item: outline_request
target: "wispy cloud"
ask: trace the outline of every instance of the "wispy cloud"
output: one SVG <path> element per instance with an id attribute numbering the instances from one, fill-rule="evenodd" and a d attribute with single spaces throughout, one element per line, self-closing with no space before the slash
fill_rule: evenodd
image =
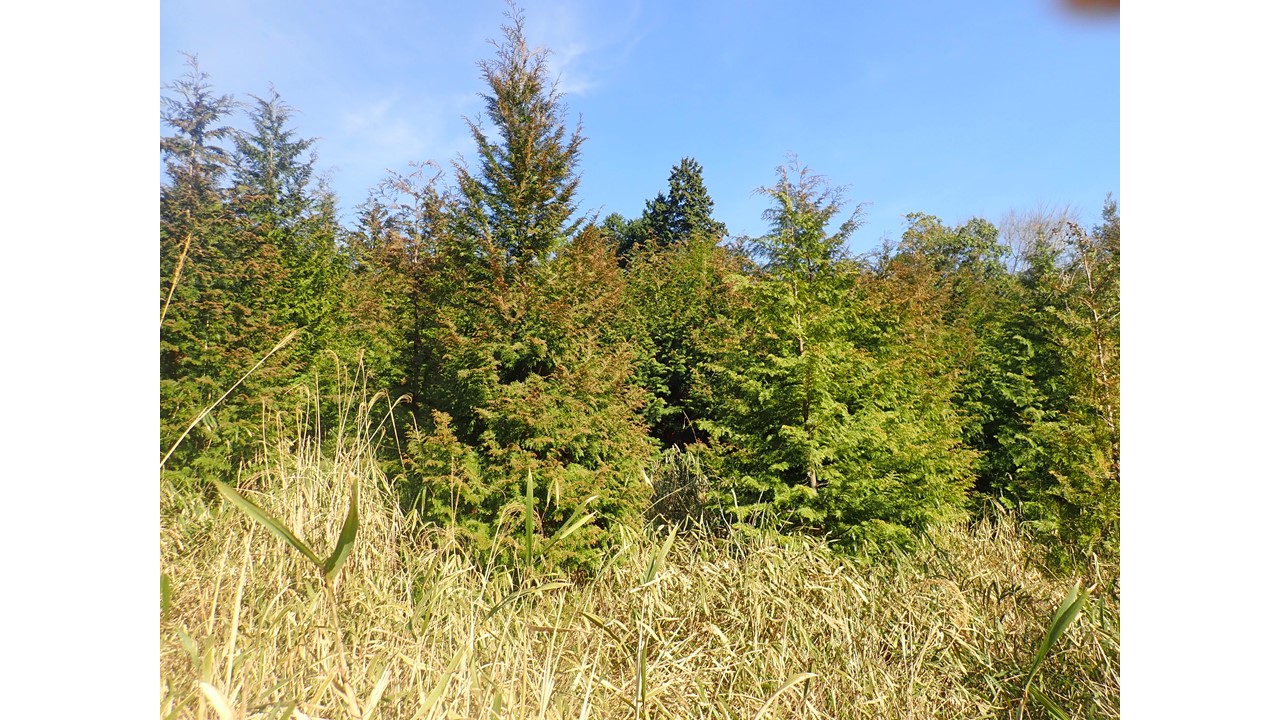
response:
<path id="1" fill-rule="evenodd" d="M 635 32 L 635 25 L 641 17 L 642 3 L 638 0 L 631 1 L 625 18 L 614 12 L 602 12 L 599 7 L 576 0 L 561 0 L 557 2 L 540 3 L 526 14 L 527 39 L 533 44 L 550 50 L 547 62 L 552 75 L 558 79 L 558 89 L 566 95 L 586 95 L 604 83 L 601 69 L 616 63 L 630 53 L 643 33 Z"/>
<path id="2" fill-rule="evenodd" d="M 403 172 L 412 162 L 433 161 L 445 166 L 457 155 L 470 147 L 471 140 L 461 117 L 476 112 L 478 101 L 473 93 L 461 92 L 455 94 L 426 96 L 407 99 L 397 93 L 369 99 L 359 106 L 341 111 L 335 121 L 336 136 L 328 146 L 333 151 L 324 156 L 337 166 L 343 197 L 351 207 L 358 203 L 365 192 L 386 178 L 388 171 Z"/>
<path id="3" fill-rule="evenodd" d="M 577 3 L 569 1 L 539 5 L 535 12 L 526 13 L 526 27 L 527 39 L 536 46 L 550 50 L 547 60 L 547 65 L 553 77 L 557 78 L 559 90 L 566 95 L 584 95 L 599 84 L 582 60 L 593 49 L 588 41 L 591 36 L 586 30 L 583 14 Z"/>

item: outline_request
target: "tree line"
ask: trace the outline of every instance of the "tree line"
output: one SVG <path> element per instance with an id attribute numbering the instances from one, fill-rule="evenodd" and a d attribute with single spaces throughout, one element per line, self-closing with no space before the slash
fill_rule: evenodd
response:
<path id="1" fill-rule="evenodd" d="M 494 57 L 481 63 L 485 109 L 469 123 L 478 159 L 391 176 L 370 194 L 351 225 L 338 221 L 335 195 L 315 177 L 314 141 L 290 126 L 294 111 L 274 90 L 243 103 L 218 92 L 196 62 L 162 94 L 164 180 L 160 192 L 160 451 L 176 446 L 162 476 L 198 491 L 203 477 L 229 478 L 260 461 L 265 436 L 283 432 L 278 414 L 301 403 L 333 421 L 342 411 L 335 367 L 362 367 L 368 387 L 387 389 L 396 402 L 386 465 L 408 508 L 423 522 L 457 527 L 483 549 L 502 544 L 501 522 L 532 511 L 533 533 L 545 539 L 589 506 L 592 519 L 555 551 L 563 563 L 590 568 L 608 546 L 611 529 L 660 515 L 671 523 L 697 514 L 748 527 L 766 524 L 828 536 L 840 547 L 909 545 L 933 524 L 957 521 L 994 503 L 1014 510 L 1066 560 L 1119 549 L 1119 215 L 1108 197 L 1099 226 L 1087 229 L 1065 219 L 1040 218 L 1004 235 L 981 217 L 953 227 L 930 215 L 912 214 L 902 238 L 860 258 L 844 251 L 861 215 L 827 179 L 791 158 L 766 188 L 768 233 L 758 238 L 728 238 L 694 159 L 682 158 L 639 217 L 586 217 L 575 204 L 583 130 L 571 124 L 542 52 L 526 45 L 521 14 L 513 13 Z M 246 112 L 249 130 L 233 131 L 227 122 Z M 217 403 L 186 435 L 191 418 Z M 293 340 L 258 362 L 293 330 Z"/>

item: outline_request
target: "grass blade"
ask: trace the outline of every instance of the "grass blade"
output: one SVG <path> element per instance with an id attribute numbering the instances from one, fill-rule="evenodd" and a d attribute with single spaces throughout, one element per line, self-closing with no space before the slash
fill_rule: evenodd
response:
<path id="1" fill-rule="evenodd" d="M 584 610 L 579 613 L 591 623 L 605 632 L 609 637 L 613 639 L 618 646 L 625 650 L 628 648 L 622 640 L 608 625 L 608 621 Z"/>
<path id="2" fill-rule="evenodd" d="M 359 482 L 356 478 L 352 483 L 350 504 L 348 513 L 333 553 L 324 562 L 323 568 L 325 579 L 331 582 L 337 575 L 353 547 L 359 524 L 358 513 L 358 488 Z"/>
<path id="3" fill-rule="evenodd" d="M 167 620 L 169 614 L 171 601 L 171 581 L 167 574 L 162 573 L 160 579 L 160 592 L 161 614 L 162 621 Z"/>
<path id="4" fill-rule="evenodd" d="M 761 720 L 772 703 L 785 692 L 794 686 L 810 679 L 818 677 L 817 674 L 809 672 L 796 673 L 789 677 L 783 685 L 768 698 L 754 717 L 753 720 Z"/>
<path id="5" fill-rule="evenodd" d="M 236 720 L 236 714 L 232 708 L 228 699 L 216 688 L 210 684 L 202 681 L 199 687 L 222 720 Z"/>
<path id="6" fill-rule="evenodd" d="M 534 487 L 532 471 L 530 468 L 527 475 L 525 501 L 525 559 L 526 565 L 532 565 L 533 543 L 533 525 L 534 497 L 533 493 Z"/>
<path id="7" fill-rule="evenodd" d="M 1048 631 L 1033 662 L 1029 675 L 1028 683 L 1037 671 L 1054 645 L 1079 613 L 1088 599 L 1088 590 L 1082 590 L 1078 581 L 1072 588 L 1054 615 Z"/>
<path id="8" fill-rule="evenodd" d="M 637 643 L 636 654 L 637 671 L 636 700 L 637 717 L 643 717 L 648 692 L 647 671 L 648 646 L 645 634 L 641 632 Z"/>
<path id="9" fill-rule="evenodd" d="M 391 675 L 391 667 L 389 664 L 384 670 L 365 704 L 365 709 L 361 720 L 371 720 L 375 707 L 381 699 L 389 683 Z"/>
<path id="10" fill-rule="evenodd" d="M 1082 590 L 1081 583 L 1077 581 L 1053 615 L 1049 629 L 1034 659 L 1028 674 L 1017 716 L 1021 720 L 1028 695 L 1034 698 L 1044 707 L 1052 713 L 1051 706 L 1065 717 L 1064 713 L 1036 688 L 1032 685 L 1034 678 L 1053 646 L 1063 634 L 1088 601 L 1088 589 Z"/>
<path id="11" fill-rule="evenodd" d="M 570 518 L 555 534 L 543 550 L 544 554 L 561 541 L 565 540 L 587 524 L 594 520 L 596 516 L 594 512 L 584 512 L 589 504 L 596 500 L 598 496 L 591 496 L 578 507 Z"/>
<path id="12" fill-rule="evenodd" d="M 235 506 L 261 524 L 278 537 L 284 540 L 298 550 L 319 569 L 325 564 L 313 551 L 282 524 L 277 521 L 256 505 L 242 496 L 234 489 L 222 482 L 214 479 L 217 489 Z"/>
<path id="13" fill-rule="evenodd" d="M 669 534 L 661 549 L 652 556 L 643 581 L 642 585 L 646 585 L 652 582 L 661 570 L 667 556 L 673 544 L 677 529 L 673 526 L 670 530 Z"/>
<path id="14" fill-rule="evenodd" d="M 1048 697 L 1037 688 L 1033 686 L 1029 686 L 1028 690 L 1031 697 L 1056 720 L 1070 720 L 1070 716 Z"/>
<path id="15" fill-rule="evenodd" d="M 184 628 L 179 627 L 176 631 L 181 645 L 188 654 L 194 667 L 198 668 L 200 664 L 200 651 L 199 644 L 188 634 Z"/>
<path id="16" fill-rule="evenodd" d="M 523 589 L 510 594 L 488 611 L 482 619 L 481 623 L 485 622 L 495 615 L 499 610 L 518 599 L 527 595 L 550 590 L 570 587 L 570 583 L 562 581 L 552 581 L 535 587 Z"/>
<path id="17" fill-rule="evenodd" d="M 428 717 L 440 700 L 451 678 L 458 668 L 468 649 L 468 646 L 462 646 L 451 660 L 433 688 L 424 700 L 422 705 L 414 716 L 412 720 L 418 720 L 424 717 Z"/>

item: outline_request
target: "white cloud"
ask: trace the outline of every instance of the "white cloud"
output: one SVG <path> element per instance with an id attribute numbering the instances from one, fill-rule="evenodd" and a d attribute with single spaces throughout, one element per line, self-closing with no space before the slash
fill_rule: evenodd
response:
<path id="1" fill-rule="evenodd" d="M 342 130 L 346 133 L 356 133 L 384 122 L 388 112 L 394 103 L 396 98 L 390 97 L 377 102 L 357 112 L 343 112 L 341 119 Z"/>
<path id="2" fill-rule="evenodd" d="M 567 96 L 588 94 L 606 82 L 609 70 L 630 54 L 645 33 L 637 28 L 643 17 L 643 0 L 631 0 L 602 4 L 573 0 L 545 0 L 531 3 L 524 10 L 526 39 L 532 48 L 548 50 L 547 67 L 560 92 Z"/>
<path id="3" fill-rule="evenodd" d="M 587 48 L 584 44 L 577 42 L 571 42 L 566 45 L 560 46 L 548 56 L 547 64 L 552 76 L 557 78 L 557 88 L 566 95 L 583 95 L 598 85 L 598 81 L 594 78 L 583 68 L 581 63 L 574 62 L 587 53 Z"/>
<path id="4" fill-rule="evenodd" d="M 335 186 L 347 210 L 362 202 L 366 193 L 387 177 L 388 171 L 405 172 L 412 162 L 434 161 L 446 168 L 454 157 L 470 148 L 472 142 L 462 116 L 475 114 L 480 102 L 471 91 L 406 98 L 397 93 L 368 100 L 361 106 L 336 113 L 334 142 L 328 143 L 322 158 L 322 165 L 336 165 Z"/>

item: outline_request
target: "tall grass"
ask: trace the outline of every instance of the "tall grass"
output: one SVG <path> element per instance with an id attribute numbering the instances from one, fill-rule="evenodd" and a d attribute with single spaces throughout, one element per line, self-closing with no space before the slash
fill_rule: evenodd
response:
<path id="1" fill-rule="evenodd" d="M 337 449 L 323 452 L 307 432 L 264 452 L 264 470 L 239 479 L 239 492 L 315 547 L 334 547 L 347 515 L 352 477 L 359 480 L 359 533 L 334 590 L 335 617 L 309 560 L 215 495 L 162 487 L 161 552 L 168 602 L 160 623 L 161 717 L 486 718 L 999 718 L 1042 712 L 1043 705 L 1024 704 L 1034 658 L 1035 690 L 1074 718 L 1119 716 L 1119 568 L 1099 560 L 1083 583 L 1093 588 L 1076 619 L 1040 658 L 1050 620 L 1077 580 L 1041 572 L 1041 550 L 1023 537 L 1013 516 L 997 513 L 973 524 L 939 529 L 915 553 L 873 558 L 837 554 L 813 538 L 753 534 L 619 530 L 613 553 L 594 577 L 573 582 L 546 569 L 509 568 L 476 556 L 448 528 L 424 528 L 406 518 L 371 452 L 375 411 L 355 403 Z"/>

